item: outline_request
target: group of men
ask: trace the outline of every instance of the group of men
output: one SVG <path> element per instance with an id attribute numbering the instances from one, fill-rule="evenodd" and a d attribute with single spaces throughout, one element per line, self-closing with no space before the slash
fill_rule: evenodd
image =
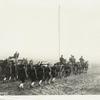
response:
<path id="1" fill-rule="evenodd" d="M 6 66 L 4 70 L 5 74 L 4 72 L 4 79 L 2 80 L 6 81 L 7 79 L 10 80 L 18 80 L 22 83 L 19 84 L 19 88 L 23 88 L 24 86 L 25 80 L 30 80 L 31 82 L 30 86 L 33 87 L 36 81 L 37 83 L 38 81 L 39 86 L 40 85 L 44 82 L 45 83 L 49 83 L 50 85 L 50 83 L 55 81 L 55 79 L 57 76 L 58 71 L 57 69 L 58 65 L 57 67 L 55 63 L 52 67 L 48 62 L 48 64 L 44 64 L 41 62 L 38 63 L 34 65 L 32 60 L 31 59 L 28 63 L 28 61 L 24 59 L 19 63 L 17 62 L 16 64 L 17 59 L 18 59 L 19 53 L 15 53 L 13 58 L 15 58 L 16 59 L 15 62 L 11 61 L 8 60 Z M 61 65 L 66 65 L 67 62 L 66 59 L 65 60 L 62 54 L 59 60 L 60 65 L 63 66 Z M 69 61 L 72 65 L 76 63 L 76 60 L 72 54 L 71 57 L 70 56 L 68 63 Z M 83 56 L 81 56 L 79 60 L 82 65 L 84 62 Z"/>
<path id="2" fill-rule="evenodd" d="M 18 86 L 21 88 L 23 88 L 23 86 L 25 82 L 26 79 L 30 80 L 31 82 L 30 86 L 33 87 L 35 83 L 39 83 L 37 84 L 40 85 L 44 82 L 45 84 L 49 83 L 50 84 L 52 82 L 54 82 L 56 76 L 56 72 L 55 67 L 51 66 L 50 66 L 49 62 L 48 64 L 37 63 L 39 64 L 34 65 L 32 59 L 27 65 L 26 67 L 25 65 L 22 61 L 22 63 L 18 65 L 18 78 L 21 82 L 22 83 Z"/>
<path id="3" fill-rule="evenodd" d="M 70 56 L 69 61 L 66 61 L 63 57 L 63 56 L 62 54 L 60 58 L 60 62 L 62 65 L 66 65 L 66 63 L 69 67 L 70 65 L 71 73 L 74 73 L 76 76 L 76 74 L 80 74 L 84 72 L 87 72 L 88 68 L 88 61 L 85 61 L 82 55 L 79 59 L 79 61 L 76 61 L 75 57 L 72 55 Z"/>
<path id="4" fill-rule="evenodd" d="M 19 88 L 23 88 L 24 86 L 24 84 L 26 80 L 30 80 L 31 82 L 30 86 L 33 87 L 35 83 L 39 83 L 37 84 L 40 85 L 44 82 L 45 84 L 49 83 L 50 85 L 50 83 L 55 81 L 56 73 L 56 69 L 55 67 L 50 65 L 49 63 L 45 64 L 44 64 L 41 62 L 38 63 L 34 65 L 32 60 L 31 60 L 28 62 L 27 62 L 24 60 L 20 61 L 17 65 L 12 61 L 8 61 L 3 71 L 4 73 L 3 80 L 4 82 L 13 80 L 14 81 L 18 80 L 18 81 L 22 82 L 19 84 Z"/>
<path id="5" fill-rule="evenodd" d="M 76 62 L 76 60 L 74 56 L 72 54 L 71 57 L 70 57 L 68 62 L 72 63 L 73 64 L 77 63 Z M 65 60 L 62 54 L 60 58 L 60 63 L 63 64 L 67 63 L 66 60 L 66 58 Z M 79 61 L 82 65 L 83 64 L 85 60 L 84 59 L 82 55 L 79 59 Z"/>

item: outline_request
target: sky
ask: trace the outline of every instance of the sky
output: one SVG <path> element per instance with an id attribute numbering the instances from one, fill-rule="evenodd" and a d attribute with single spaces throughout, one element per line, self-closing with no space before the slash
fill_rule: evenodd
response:
<path id="1" fill-rule="evenodd" d="M 12 55 L 16 51 L 20 52 L 20 57 L 31 58 L 34 60 L 36 59 L 39 60 L 39 59 L 46 60 L 58 60 L 59 54 L 58 30 L 58 5 L 60 4 L 61 7 L 60 12 L 61 10 L 60 17 L 60 46 L 60 53 L 63 54 L 67 60 L 72 53 L 77 59 L 82 55 L 85 59 L 91 61 L 89 62 L 94 62 L 99 63 L 100 55 L 100 44 L 99 46 L 100 40 L 100 27 L 99 29 L 100 23 L 100 1 L 98 0 L 0 0 L 0 59 L 6 58 Z"/>

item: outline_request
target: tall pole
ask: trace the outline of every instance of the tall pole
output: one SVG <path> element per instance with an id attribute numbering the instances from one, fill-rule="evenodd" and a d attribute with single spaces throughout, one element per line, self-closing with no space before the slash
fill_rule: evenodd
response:
<path id="1" fill-rule="evenodd" d="M 60 13 L 61 7 L 59 2 L 58 9 L 58 38 L 59 48 L 59 52 L 58 50 L 59 54 L 59 59 L 60 57 L 60 51 L 61 53 L 60 46 L 60 41 L 61 43 L 60 39 L 61 29 L 60 31 L 60 26 L 61 22 L 60 24 L 60 19 L 61 15 L 60 17 L 61 11 Z"/>

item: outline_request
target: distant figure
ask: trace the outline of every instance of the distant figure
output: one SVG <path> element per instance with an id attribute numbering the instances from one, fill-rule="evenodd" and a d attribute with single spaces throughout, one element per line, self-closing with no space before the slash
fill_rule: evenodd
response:
<path id="1" fill-rule="evenodd" d="M 66 61 L 63 57 L 63 55 L 61 55 L 60 60 L 60 64 L 65 64 Z"/>
<path id="2" fill-rule="evenodd" d="M 84 59 L 82 55 L 79 59 L 80 63 L 84 63 Z"/>
<path id="3" fill-rule="evenodd" d="M 81 65 L 84 67 L 85 60 L 84 59 L 82 55 L 79 59 Z"/>
<path id="4" fill-rule="evenodd" d="M 72 62 L 70 63 L 75 64 L 76 60 L 72 54 L 70 58 L 69 57 L 69 62 Z"/>

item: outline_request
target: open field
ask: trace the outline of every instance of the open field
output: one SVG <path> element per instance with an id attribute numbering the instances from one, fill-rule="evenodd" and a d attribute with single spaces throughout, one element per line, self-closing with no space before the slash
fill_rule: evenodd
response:
<path id="1" fill-rule="evenodd" d="M 1 81 L 0 86 L 0 90 L 1 96 L 4 92 L 5 95 L 67 95 L 65 94 L 70 95 L 75 94 L 75 95 L 79 94 L 80 95 L 86 95 L 90 94 L 92 95 L 96 94 L 100 94 L 100 68 L 98 67 L 93 67 L 89 69 L 88 73 L 86 73 L 79 75 L 73 75 L 69 77 L 60 79 L 57 79 L 56 82 L 49 85 L 44 85 L 40 87 L 38 86 L 39 87 L 30 88 L 29 85 L 31 83 L 27 82 L 26 81 L 25 86 L 24 90 L 19 90 L 17 86 L 18 86 L 19 82 L 15 82 L 3 83 Z"/>

